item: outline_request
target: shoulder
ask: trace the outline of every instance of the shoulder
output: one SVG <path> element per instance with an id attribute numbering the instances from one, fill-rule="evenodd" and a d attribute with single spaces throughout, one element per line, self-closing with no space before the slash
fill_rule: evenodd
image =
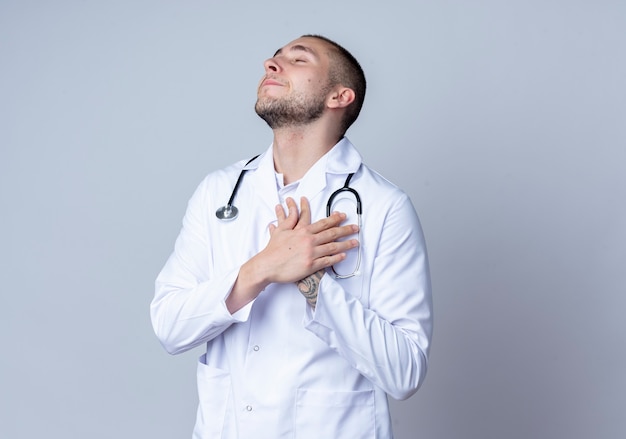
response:
<path id="1" fill-rule="evenodd" d="M 386 200 L 393 203 L 402 200 L 408 200 L 408 197 L 405 191 L 382 175 L 365 164 L 362 164 L 358 172 L 353 179 L 353 184 L 357 186 L 361 185 L 370 192 L 383 200 Z"/>
<path id="2" fill-rule="evenodd" d="M 359 192 L 362 204 L 363 215 L 369 220 L 370 224 L 377 224 L 381 231 L 381 235 L 398 226 L 402 230 L 409 228 L 420 231 L 421 225 L 415 208 L 408 194 L 401 188 L 366 165 L 362 165 L 351 186 Z"/>

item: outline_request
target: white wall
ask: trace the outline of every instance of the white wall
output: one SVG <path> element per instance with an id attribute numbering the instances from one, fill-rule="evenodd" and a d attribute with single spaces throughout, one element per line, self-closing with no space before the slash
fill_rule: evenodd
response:
<path id="1" fill-rule="evenodd" d="M 347 46 L 362 62 L 371 85 L 362 117 L 349 134 L 369 163 L 408 191 L 420 213 L 429 245 L 435 298 L 436 326 L 429 374 L 423 388 L 409 401 L 392 404 L 397 439 L 620 438 L 626 436 L 626 323 L 626 202 L 626 4 L 616 1 L 393 1 L 321 0 L 314 2 L 136 1 L 0 1 L 0 270 L 3 288 L 0 327 L 0 438 L 189 438 L 195 414 L 195 360 L 200 350 L 170 358 L 151 333 L 148 312 L 155 277 L 170 252 L 189 196 L 205 173 L 267 148 L 271 133 L 252 110 L 263 61 L 280 46 L 303 33 L 322 33 Z"/>

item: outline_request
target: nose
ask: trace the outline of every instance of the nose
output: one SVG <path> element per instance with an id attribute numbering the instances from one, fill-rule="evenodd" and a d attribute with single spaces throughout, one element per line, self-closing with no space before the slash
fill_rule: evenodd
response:
<path id="1" fill-rule="evenodd" d="M 268 58 L 264 63 L 264 67 L 266 72 L 278 72 L 282 69 L 278 63 L 275 58 Z"/>

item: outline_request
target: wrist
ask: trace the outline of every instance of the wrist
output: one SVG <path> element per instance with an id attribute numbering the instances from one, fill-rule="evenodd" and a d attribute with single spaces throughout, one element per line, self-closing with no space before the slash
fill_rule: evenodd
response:
<path id="1" fill-rule="evenodd" d="M 260 264 L 252 258 L 241 266 L 238 276 L 225 302 L 228 310 L 231 314 L 237 311 L 255 299 L 270 283 L 267 279 L 265 272 Z"/>
<path id="2" fill-rule="evenodd" d="M 320 282 L 325 273 L 325 270 L 319 270 L 296 283 L 298 288 L 300 292 L 305 298 L 308 304 L 314 309 L 315 309 L 317 302 Z"/>

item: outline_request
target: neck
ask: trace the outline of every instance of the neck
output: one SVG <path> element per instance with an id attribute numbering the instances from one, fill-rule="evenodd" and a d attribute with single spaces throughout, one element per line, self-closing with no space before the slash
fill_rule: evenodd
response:
<path id="1" fill-rule="evenodd" d="M 273 155 L 275 170 L 283 174 L 284 180 L 284 184 L 289 184 L 302 178 L 311 167 L 337 143 L 341 136 L 333 133 L 333 130 L 317 130 L 308 124 L 307 126 L 274 129 Z"/>

